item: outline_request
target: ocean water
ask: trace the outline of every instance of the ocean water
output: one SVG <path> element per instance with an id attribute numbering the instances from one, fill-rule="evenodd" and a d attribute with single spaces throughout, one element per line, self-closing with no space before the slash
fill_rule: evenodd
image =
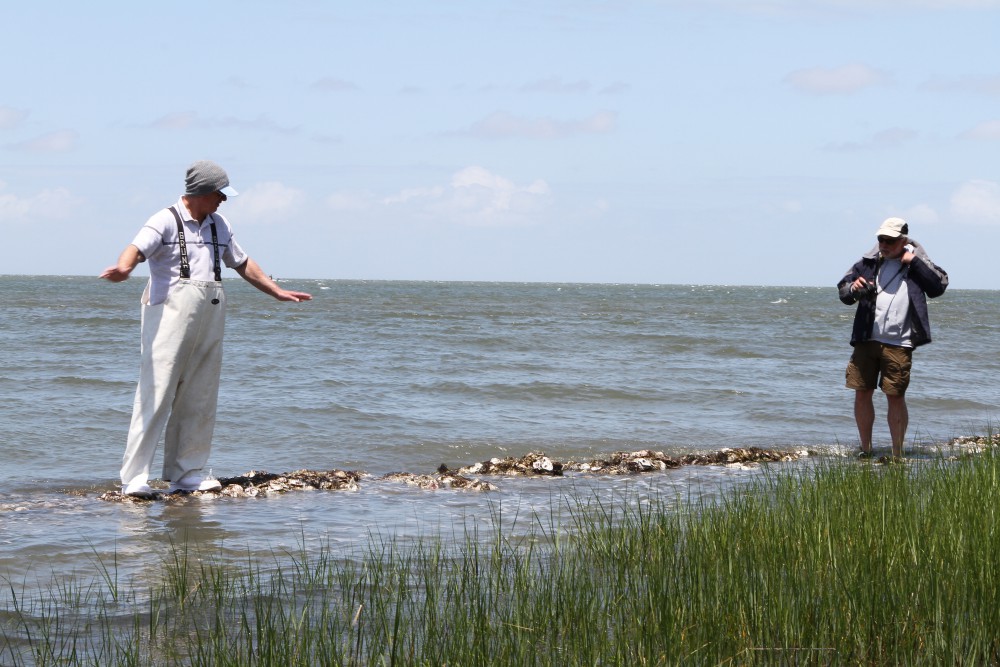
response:
<path id="1" fill-rule="evenodd" d="M 849 455 L 856 445 L 851 392 L 843 388 L 853 310 L 839 302 L 834 287 L 766 287 L 404 282 L 297 280 L 282 284 L 315 295 L 309 304 L 278 303 L 235 278 L 226 281 L 229 306 L 220 406 L 210 467 L 216 476 L 232 476 L 252 470 L 342 469 L 369 472 L 358 491 L 298 492 L 260 499 L 191 499 L 182 503 L 115 504 L 97 498 L 115 488 L 139 365 L 139 300 L 144 277 L 113 285 L 93 277 L 0 276 L 0 569 L 0 577 L 29 589 L 65 576 L 87 577 L 101 562 L 114 563 L 123 577 L 155 571 L 166 548 L 188 542 L 238 560 L 251 553 L 271 555 L 317 546 L 351 554 L 373 534 L 407 537 L 460 534 L 470 526 L 493 526 L 500 515 L 552 514 L 568 493 L 600 498 L 713 497 L 760 474 L 759 468 L 697 466 L 638 476 L 492 479 L 499 491 L 422 490 L 377 479 L 388 472 L 432 473 L 443 463 L 453 468 L 489 459 L 540 451 L 559 461 L 583 461 L 621 450 L 654 449 L 677 455 L 742 445 L 813 451 L 815 458 Z M 915 352 L 907 449 L 917 456 L 932 456 L 953 437 L 986 433 L 999 408 L 1000 292 L 954 289 L 930 303 L 934 343 Z M 888 450 L 884 400 L 878 394 L 875 449 Z"/>

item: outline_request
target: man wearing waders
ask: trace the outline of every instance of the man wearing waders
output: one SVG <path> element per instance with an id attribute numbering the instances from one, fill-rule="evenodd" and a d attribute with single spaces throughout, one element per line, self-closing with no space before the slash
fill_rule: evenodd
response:
<path id="1" fill-rule="evenodd" d="M 175 204 L 153 215 L 119 257 L 117 264 L 104 270 L 100 276 L 116 283 L 126 280 L 139 262 L 148 261 L 150 277 L 141 298 L 141 368 L 127 443 L 120 475 L 125 495 L 143 497 L 153 493 L 148 481 L 156 446 L 165 429 L 163 480 L 170 482 L 169 493 L 219 489 L 219 481 L 207 478 L 203 471 L 209 457 L 216 416 L 226 302 L 221 281 L 222 262 L 255 287 L 279 300 L 297 302 L 312 299 L 310 294 L 282 289 L 246 254 L 233 237 L 230 223 L 216 212 L 222 202 L 236 195 L 223 168 L 210 161 L 197 161 L 186 171 L 185 192 Z"/>

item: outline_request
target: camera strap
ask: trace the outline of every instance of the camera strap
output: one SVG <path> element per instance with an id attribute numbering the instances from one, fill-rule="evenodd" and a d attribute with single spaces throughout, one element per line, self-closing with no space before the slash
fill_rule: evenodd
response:
<path id="1" fill-rule="evenodd" d="M 883 263 L 883 258 L 880 257 L 878 265 L 876 269 L 875 282 L 877 290 L 876 295 L 885 291 L 884 289 L 879 289 L 881 284 L 882 285 L 888 286 L 902 274 L 908 269 L 908 265 L 905 265 L 900 262 L 900 267 L 888 280 L 883 283 L 879 277 Z"/>

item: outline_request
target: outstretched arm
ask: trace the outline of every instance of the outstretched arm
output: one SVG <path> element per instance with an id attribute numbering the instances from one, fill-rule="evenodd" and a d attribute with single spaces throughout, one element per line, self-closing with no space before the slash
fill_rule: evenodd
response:
<path id="1" fill-rule="evenodd" d="M 131 244 L 123 250 L 116 265 L 106 268 L 98 277 L 107 279 L 113 282 L 120 282 L 126 280 L 137 265 L 146 259 L 136 246 Z"/>
<path id="2" fill-rule="evenodd" d="M 235 268 L 236 272 L 248 282 L 261 291 L 279 300 L 297 302 L 311 300 L 311 295 L 303 292 L 284 290 L 268 276 L 252 258 L 248 258 L 243 264 Z"/>

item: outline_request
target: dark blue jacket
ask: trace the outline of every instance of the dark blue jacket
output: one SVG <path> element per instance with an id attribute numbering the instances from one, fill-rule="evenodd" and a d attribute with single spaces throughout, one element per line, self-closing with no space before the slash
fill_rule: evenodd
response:
<path id="1" fill-rule="evenodd" d="M 914 260 L 903 270 L 909 297 L 908 315 L 912 330 L 911 343 L 916 347 L 931 342 L 931 332 L 926 298 L 934 298 L 944 293 L 948 285 L 947 273 L 932 262 L 921 245 L 909 238 L 908 243 L 914 246 Z M 882 259 L 877 246 L 851 267 L 837 285 L 840 300 L 847 305 L 858 304 L 855 316 L 851 340 L 852 345 L 870 340 L 874 328 L 875 305 L 872 299 L 859 299 L 851 290 L 852 283 L 859 277 L 863 277 L 869 282 L 874 283 Z"/>

